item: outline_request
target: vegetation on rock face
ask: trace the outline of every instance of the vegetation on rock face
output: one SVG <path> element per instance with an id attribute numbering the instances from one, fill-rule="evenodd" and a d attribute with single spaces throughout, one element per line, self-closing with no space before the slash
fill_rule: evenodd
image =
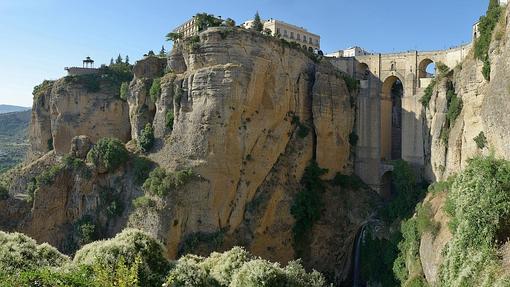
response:
<path id="1" fill-rule="evenodd" d="M 510 195 L 508 191 L 510 187 L 510 162 L 489 157 L 478 157 L 470 160 L 466 169 L 456 177 L 450 189 L 445 206 L 445 211 L 451 216 L 450 225 L 453 237 L 448 243 L 444 251 L 444 259 L 440 269 L 440 281 L 443 286 L 508 286 L 510 278 L 501 273 L 502 262 L 499 256 L 499 249 L 508 239 L 510 232 Z"/>
<path id="2" fill-rule="evenodd" d="M 129 156 L 128 152 L 125 147 L 124 144 L 117 139 L 111 138 L 101 138 L 96 144 L 89 152 L 87 155 L 87 160 L 93 164 L 98 167 L 103 167 L 110 171 L 114 171 L 128 160 Z"/>
<path id="3" fill-rule="evenodd" d="M 209 286 L 252 287 L 292 286 L 301 287 L 320 287 L 325 286 L 325 279 L 321 274 L 315 271 L 308 274 L 298 261 L 291 261 L 285 268 L 276 263 L 272 263 L 262 259 L 255 257 L 237 246 L 231 250 L 224 253 L 213 253 L 207 258 L 190 255 L 183 257 L 177 261 L 176 266 L 170 273 L 167 280 L 168 286 L 200 286 L 204 287 Z"/>
<path id="4" fill-rule="evenodd" d="M 483 132 L 482 130 L 475 138 L 472 139 L 474 140 L 476 144 L 479 149 L 483 149 L 485 148 L 487 144 L 487 140 Z"/>
<path id="5" fill-rule="evenodd" d="M 139 137 L 138 139 L 138 143 L 140 148 L 143 152 L 147 152 L 153 147 L 155 138 L 154 137 L 154 130 L 151 123 L 147 123 L 144 128 L 141 132 Z"/>
<path id="6" fill-rule="evenodd" d="M 431 82 L 424 91 L 424 94 L 420 100 L 420 101 L 423 106 L 423 107 L 427 108 L 429 104 L 433 94 L 434 89 L 436 84 L 436 80 L 432 80 Z"/>
<path id="7" fill-rule="evenodd" d="M 155 168 L 150 174 L 148 178 L 143 185 L 143 189 L 150 194 L 158 196 L 163 197 L 169 194 L 169 192 L 184 185 L 190 181 L 194 175 L 193 171 L 191 169 L 181 170 L 182 171 L 169 172 L 161 168 Z"/>
<path id="8" fill-rule="evenodd" d="M 484 64 L 482 72 L 485 79 L 488 81 L 490 80 L 491 65 L 489 55 L 489 50 L 493 32 L 500 18 L 503 13 L 503 9 L 500 6 L 498 0 L 490 0 L 488 9 L 486 15 L 481 17 L 479 23 L 478 30 L 479 28 L 479 35 L 474 44 L 474 51 L 475 57 L 483 62 Z"/>
<path id="9" fill-rule="evenodd" d="M 127 82 L 123 82 L 120 87 L 120 98 L 123 100 L 127 100 L 127 96 L 129 88 L 129 83 Z"/>
<path id="10" fill-rule="evenodd" d="M 134 179 L 135 184 L 139 185 L 143 185 L 143 184 L 148 177 L 153 168 L 154 164 L 150 159 L 144 157 L 136 156 L 132 159 L 133 180 Z"/>
<path id="11" fill-rule="evenodd" d="M 217 18 L 210 14 L 204 13 L 199 13 L 195 15 L 195 24 L 198 29 L 199 32 L 203 31 L 211 27 L 217 27 L 221 25 L 222 21 L 222 20 Z"/>
<path id="12" fill-rule="evenodd" d="M 167 111 L 165 117 L 165 121 L 166 127 L 170 129 L 171 130 L 173 130 L 174 120 L 174 113 L 171 111 Z"/>
<path id="13" fill-rule="evenodd" d="M 101 85 L 103 82 L 104 86 L 102 87 L 108 87 L 120 93 L 122 83 L 131 81 L 133 77 L 132 69 L 132 65 L 128 63 L 122 62 L 122 58 L 120 58 L 120 62 L 113 63 L 108 66 L 103 66 L 98 69 L 98 73 L 94 74 L 90 74 L 66 76 L 64 79 L 65 83 L 69 83 L 76 84 L 83 86 L 89 93 L 95 93 L 101 91 L 102 86 Z"/>
<path id="14" fill-rule="evenodd" d="M 461 98 L 457 96 L 453 87 L 452 83 L 448 83 L 448 87 L 446 96 L 447 104 L 446 119 L 445 124 L 441 130 L 441 134 L 440 137 L 446 145 L 448 142 L 449 134 L 451 129 L 455 123 L 456 119 L 460 114 L 462 110 L 463 106 L 463 102 Z"/>
<path id="15" fill-rule="evenodd" d="M 150 97 L 152 101 L 153 102 L 155 103 L 158 99 L 161 93 L 161 78 L 155 78 L 154 80 L 153 78 L 152 84 L 149 91 Z"/>
<path id="16" fill-rule="evenodd" d="M 33 92 L 34 99 L 38 99 L 46 93 L 48 93 L 52 88 L 55 81 L 45 80 L 42 83 L 34 87 Z"/>
<path id="17" fill-rule="evenodd" d="M 321 211 L 323 204 L 321 196 L 325 189 L 325 185 L 319 177 L 327 173 L 327 169 L 320 168 L 315 161 L 312 161 L 306 169 L 301 182 L 303 189 L 296 194 L 291 209 L 291 213 L 295 219 L 295 223 L 293 227 L 294 241 L 294 247 L 298 253 L 301 252 L 302 246 L 305 242 L 315 222 L 320 219 Z"/>

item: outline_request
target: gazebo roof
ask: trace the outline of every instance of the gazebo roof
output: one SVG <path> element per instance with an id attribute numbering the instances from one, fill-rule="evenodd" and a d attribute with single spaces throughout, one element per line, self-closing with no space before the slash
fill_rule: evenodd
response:
<path id="1" fill-rule="evenodd" d="M 85 63 L 94 63 L 94 59 L 93 61 L 90 57 L 86 57 L 86 59 L 82 61 Z"/>

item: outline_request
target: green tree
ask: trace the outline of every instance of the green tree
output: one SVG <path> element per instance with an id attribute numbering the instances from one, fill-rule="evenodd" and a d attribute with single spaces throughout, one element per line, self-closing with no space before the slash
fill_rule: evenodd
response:
<path id="1" fill-rule="evenodd" d="M 120 54 L 119 54 L 116 60 L 116 64 L 122 64 L 123 62 L 123 60 Z"/>
<path id="2" fill-rule="evenodd" d="M 110 61 L 110 66 L 114 64 L 114 61 L 112 57 Z"/>
<path id="3" fill-rule="evenodd" d="M 258 10 L 255 15 L 254 20 L 252 25 L 252 29 L 256 30 L 257 31 L 262 32 L 264 27 L 262 22 Z"/>
<path id="4" fill-rule="evenodd" d="M 171 32 L 166 35 L 167 41 L 174 41 L 174 42 L 178 40 L 181 40 L 183 37 L 182 33 Z"/>
<path id="5" fill-rule="evenodd" d="M 231 18 L 227 18 L 225 21 L 225 26 L 230 27 L 234 27 L 236 26 L 236 22 L 232 19 Z"/>
<path id="6" fill-rule="evenodd" d="M 129 64 L 129 57 L 130 56 L 126 55 L 125 60 L 125 64 Z"/>
<path id="7" fill-rule="evenodd" d="M 164 45 L 162 45 L 162 47 L 159 53 L 160 56 L 165 56 L 166 55 L 166 51 Z"/>
<path id="8" fill-rule="evenodd" d="M 146 152 L 150 150 L 153 146 L 154 142 L 154 130 L 151 124 L 147 123 L 143 130 L 142 130 L 138 140 L 139 146 L 142 151 Z"/>

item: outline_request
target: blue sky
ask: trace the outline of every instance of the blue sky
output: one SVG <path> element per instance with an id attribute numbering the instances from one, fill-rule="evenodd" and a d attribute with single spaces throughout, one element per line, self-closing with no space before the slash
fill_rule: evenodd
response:
<path id="1" fill-rule="evenodd" d="M 489 0 L 332 0 L 314 1 L 292 0 L 185 0 L 181 1 L 147 0 L 122 1 L 118 0 L 0 0 L 0 104 L 32 105 L 32 87 L 46 79 L 56 79 L 65 75 L 64 66 L 81 65 L 81 60 L 86 56 L 91 56 L 98 63 L 108 63 L 111 57 L 128 54 L 133 63 L 149 50 L 159 51 L 163 44 L 170 50 L 171 44 L 165 41 L 164 35 L 176 26 L 198 12 L 206 12 L 235 19 L 239 23 L 252 17 L 258 9 L 262 18 L 277 18 L 306 28 L 310 31 L 321 35 L 321 45 L 325 53 L 356 45 L 361 46 L 371 51 L 383 52 L 442 49 L 470 41 L 471 26 L 485 11 Z"/>

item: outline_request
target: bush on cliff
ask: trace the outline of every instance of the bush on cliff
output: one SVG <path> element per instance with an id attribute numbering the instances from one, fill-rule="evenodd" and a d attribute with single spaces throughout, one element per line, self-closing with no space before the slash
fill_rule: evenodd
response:
<path id="1" fill-rule="evenodd" d="M 149 91 L 150 97 L 153 103 L 155 103 L 159 97 L 161 93 L 161 78 L 155 78 L 152 82 L 151 86 Z"/>
<path id="2" fill-rule="evenodd" d="M 468 161 L 468 167 L 454 179 L 445 204 L 445 210 L 450 216 L 450 226 L 452 230 L 453 236 L 444 250 L 444 258 L 439 274 L 441 285 L 446 286 L 509 286 L 502 283 L 508 284 L 510 277 L 501 273 L 502 262 L 499 250 L 503 243 L 508 242 L 510 221 L 510 162 L 492 157 L 477 157 Z"/>
<path id="3" fill-rule="evenodd" d="M 154 130 L 151 124 L 147 123 L 144 128 L 141 132 L 140 135 L 138 139 L 138 143 L 140 148 L 143 152 L 147 152 L 153 147 L 155 138 L 154 137 Z"/>
<path id="4" fill-rule="evenodd" d="M 180 170 L 182 171 L 169 172 L 161 168 L 155 168 L 150 174 L 148 179 L 144 182 L 143 189 L 148 193 L 162 197 L 166 196 L 171 191 L 188 183 L 194 175 L 192 169 Z"/>
<path id="5" fill-rule="evenodd" d="M 91 162 L 97 167 L 103 167 L 110 172 L 114 171 L 128 160 L 129 156 L 128 152 L 123 144 L 120 140 L 112 138 L 101 138 L 96 144 L 89 152 L 87 155 L 87 161 Z"/>
<path id="6" fill-rule="evenodd" d="M 160 243 L 144 232 L 134 229 L 126 229 L 111 240 L 99 241 L 86 245 L 76 253 L 73 262 L 77 265 L 84 265 L 93 266 L 96 264 L 100 264 L 110 269 L 114 269 L 120 259 L 124 260 L 129 267 L 135 264 L 139 265 L 138 275 L 140 286 L 160 286 L 170 267 L 169 262 L 163 257 L 164 248 Z"/>
<path id="7" fill-rule="evenodd" d="M 294 241 L 294 247 L 298 253 L 299 253 L 306 241 L 311 229 L 316 221 L 320 219 L 321 211 L 323 206 L 322 195 L 325 189 L 325 185 L 319 177 L 327 173 L 327 169 L 320 168 L 316 162 L 313 160 L 305 170 L 301 183 L 303 185 L 303 189 L 296 194 L 291 209 L 291 213 L 295 219 L 295 223 L 293 227 Z"/>
<path id="8" fill-rule="evenodd" d="M 495 0 L 490 0 L 488 9 L 486 15 L 481 17 L 479 23 L 478 30 L 479 28 L 479 37 L 475 40 L 474 47 L 474 51 L 475 57 L 483 62 L 484 64 L 482 72 L 485 79 L 489 81 L 490 77 L 491 65 L 489 55 L 489 50 L 493 32 L 502 14 L 503 10 L 499 5 L 499 1 Z"/>

